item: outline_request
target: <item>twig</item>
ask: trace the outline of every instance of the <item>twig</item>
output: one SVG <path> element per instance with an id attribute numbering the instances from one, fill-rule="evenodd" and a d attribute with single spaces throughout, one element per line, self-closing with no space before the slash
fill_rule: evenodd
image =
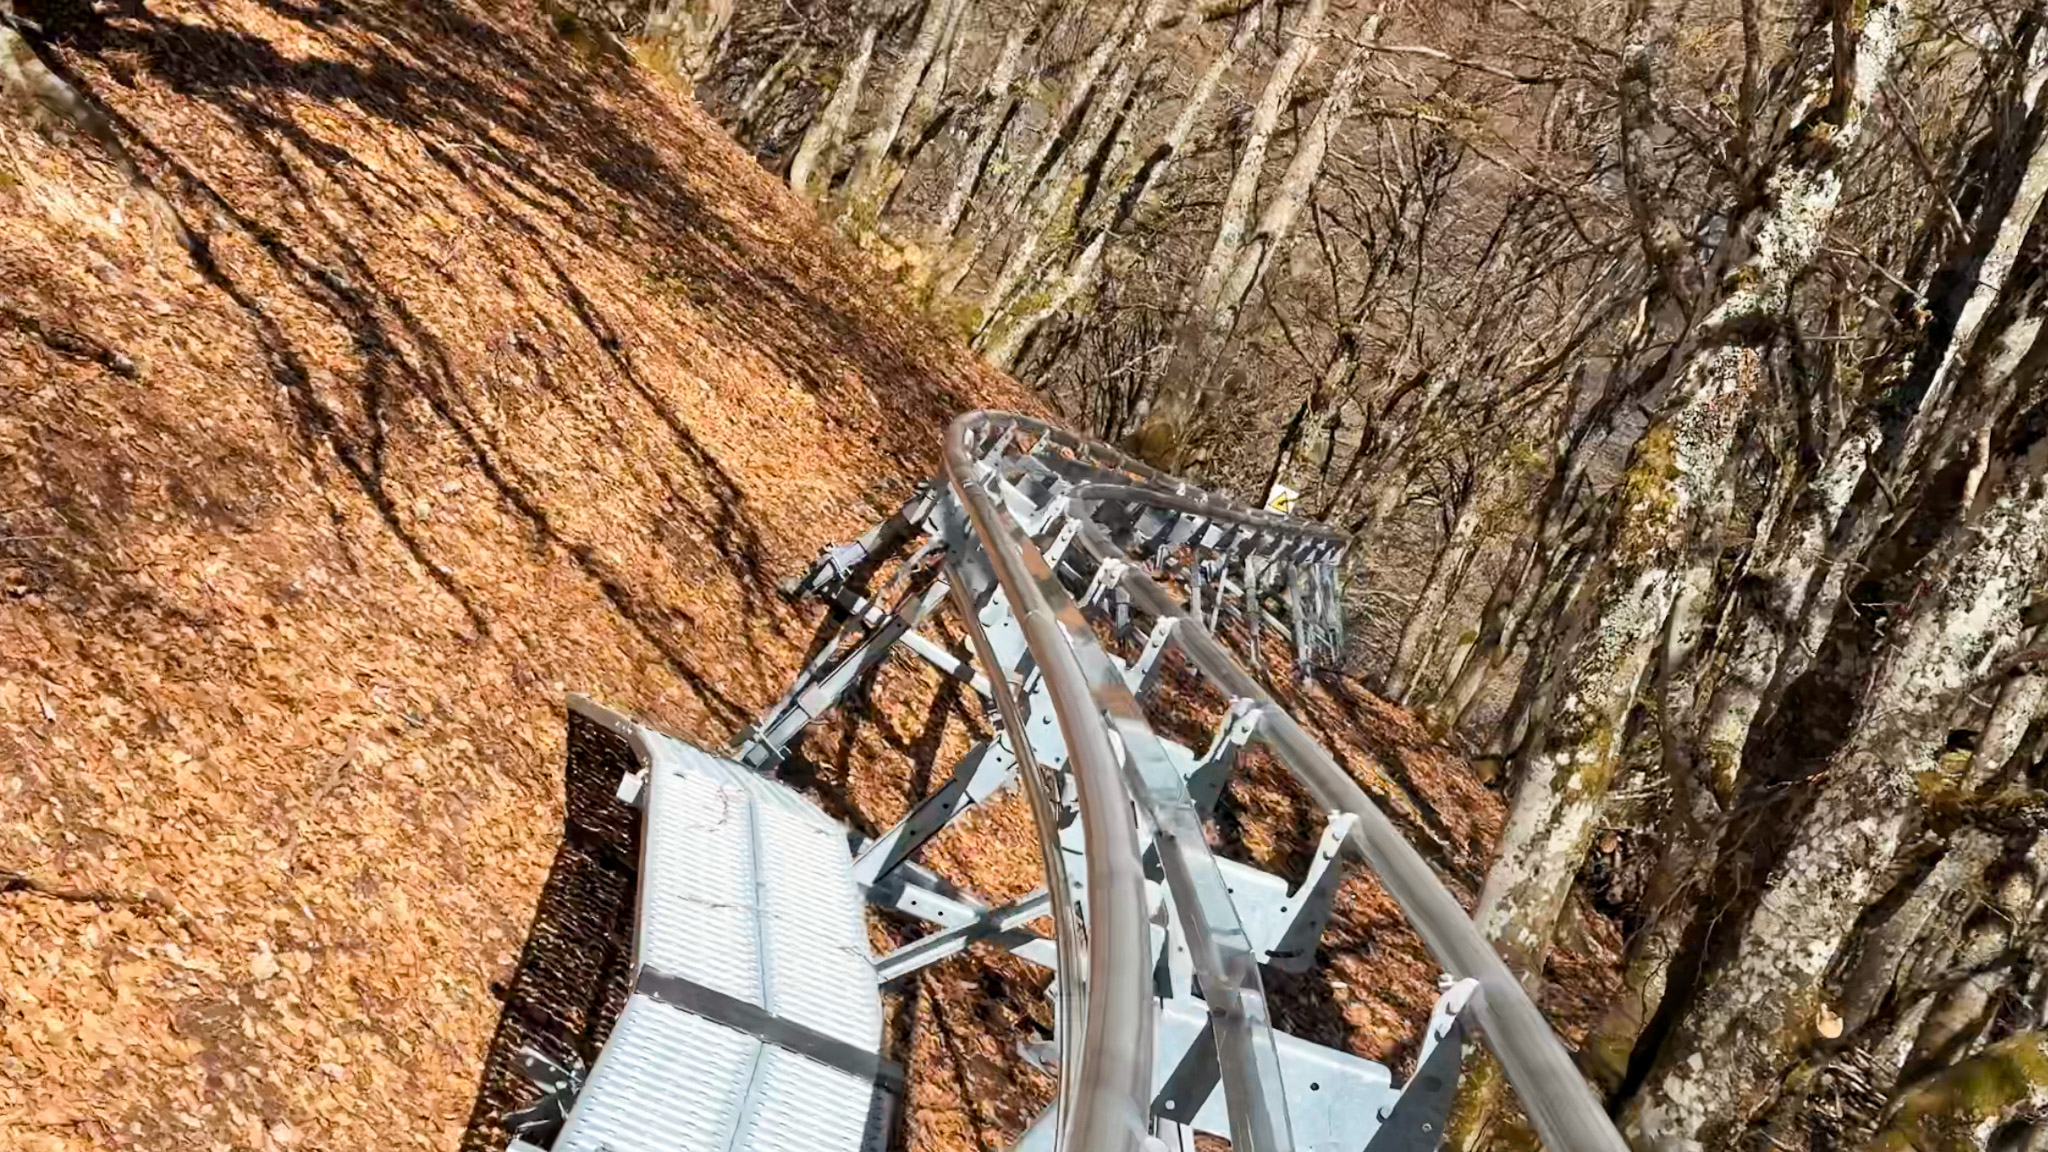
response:
<path id="1" fill-rule="evenodd" d="M 139 374 L 135 362 L 123 352 L 80 332 L 47 322 L 4 305 L 0 305 L 0 319 L 25 334 L 38 340 L 51 351 L 73 359 L 96 363 L 119 376 L 135 380 Z"/>
<path id="2" fill-rule="evenodd" d="M 1926 154 L 1916 131 L 1906 122 L 1908 117 L 1917 122 L 1918 118 L 1908 97 L 1891 82 L 1880 89 L 1879 95 L 1883 99 L 1886 111 L 1908 147 L 1909 153 L 1937 200 L 1937 205 L 1944 209 L 1949 223 L 1961 234 L 1967 234 L 1968 226 L 1955 202 L 1948 194 L 1946 184 L 1936 172 L 1930 159 Z M 1894 102 L 1905 109 L 1906 117 L 1901 117 Z"/>
<path id="3" fill-rule="evenodd" d="M 142 892 L 126 893 L 105 889 L 81 889 L 64 887 L 13 870 L 0 870 L 0 895 L 22 892 L 70 903 L 91 903 L 105 907 L 122 906 L 151 909 L 170 916 L 182 925 L 189 925 L 189 916 L 162 892 L 154 889 Z"/>
<path id="4" fill-rule="evenodd" d="M 1545 85 L 1562 83 L 1577 77 L 1544 73 L 1522 73 L 1470 58 L 1457 56 L 1429 46 L 1371 42 L 1363 45 L 1368 51 L 1425 57 L 1461 68 L 1476 71 L 1505 80 L 1526 85 Z"/>

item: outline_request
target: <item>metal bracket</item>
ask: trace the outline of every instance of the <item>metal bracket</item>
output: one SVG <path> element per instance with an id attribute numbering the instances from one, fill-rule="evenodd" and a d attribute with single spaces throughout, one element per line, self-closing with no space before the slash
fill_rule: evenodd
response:
<path id="1" fill-rule="evenodd" d="M 1143 698 L 1156 682 L 1164 655 L 1178 622 L 1178 617 L 1159 617 L 1147 637 L 1146 645 L 1124 674 L 1125 684 L 1134 698 Z"/>
<path id="2" fill-rule="evenodd" d="M 918 596 L 907 596 L 898 608 L 850 649 L 842 650 L 836 640 L 826 646 L 798 678 L 796 685 L 735 743 L 734 760 L 756 771 L 768 771 L 783 761 L 788 744 L 810 723 L 833 708 L 864 672 L 882 662 L 897 642 L 912 631 L 949 591 L 946 582 L 939 578 Z M 841 639 L 863 625 L 856 617 L 839 635 Z"/>
<path id="3" fill-rule="evenodd" d="M 1381 1124 L 1366 1147 L 1366 1152 L 1433 1152 L 1440 1145 L 1458 1086 L 1467 1030 L 1464 1015 L 1479 986 L 1477 980 L 1467 979 L 1450 984 L 1439 998 L 1426 1031 L 1415 1074 L 1402 1087 L 1398 1100 L 1380 1112 Z"/>
<path id="4" fill-rule="evenodd" d="M 994 795 L 1014 778 L 1018 764 L 1005 739 L 979 741 L 955 763 L 947 781 L 924 798 L 906 817 L 881 835 L 858 854 L 853 865 L 856 882 L 867 887 L 920 849 L 929 839 L 948 825 L 961 811 Z"/>
<path id="5" fill-rule="evenodd" d="M 1040 890 L 1007 906 L 982 913 L 978 919 L 955 927 L 942 929 L 903 946 L 877 960 L 875 964 L 878 982 L 887 984 L 957 954 L 975 942 L 986 942 L 1004 950 L 1018 952 L 1047 941 L 1024 926 L 1050 914 L 1050 896 Z"/>
<path id="6" fill-rule="evenodd" d="M 1334 896 L 1343 879 L 1347 840 L 1359 817 L 1354 812 L 1331 812 L 1308 875 L 1303 882 L 1280 906 L 1281 913 L 1291 913 L 1285 929 L 1268 950 L 1266 962 L 1278 970 L 1299 973 L 1313 968 L 1316 949 L 1331 913 Z"/>
<path id="7" fill-rule="evenodd" d="M 515 1146 L 529 1138 L 550 1143 L 566 1118 L 587 1076 L 587 1069 L 580 1058 L 572 1053 L 563 1064 L 531 1047 L 519 1049 L 517 1057 L 522 1075 L 541 1090 L 539 1099 L 527 1107 L 505 1114 L 502 1119 L 505 1129 L 515 1134 Z"/>
<path id="8" fill-rule="evenodd" d="M 1187 785 L 1193 804 L 1206 816 L 1213 812 L 1235 768 L 1238 751 L 1256 735 L 1262 719 L 1262 709 L 1257 701 L 1245 696 L 1232 699 L 1224 717 L 1219 723 L 1209 748 L 1190 770 Z"/>
<path id="9" fill-rule="evenodd" d="M 623 774 L 615 792 L 616 798 L 623 804 L 637 809 L 641 807 L 641 801 L 647 782 L 647 774 L 645 769 Z"/>

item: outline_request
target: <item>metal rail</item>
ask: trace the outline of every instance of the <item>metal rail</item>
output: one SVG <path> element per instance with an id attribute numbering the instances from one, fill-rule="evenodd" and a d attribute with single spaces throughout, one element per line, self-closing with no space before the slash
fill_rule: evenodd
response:
<path id="1" fill-rule="evenodd" d="M 1246 1152 L 1285 1148 L 1287 1127 L 1255 963 L 1243 963 L 1227 896 L 1218 909 L 1199 825 L 1186 825 L 1187 789 L 1157 772 L 1156 741 L 1030 532 L 1013 515 L 1003 489 L 1012 477 L 993 459 L 1019 433 L 1034 438 L 1033 452 L 1067 452 L 1065 475 L 1082 481 L 1065 492 L 1069 537 L 1096 564 L 1098 582 L 1116 587 L 1144 612 L 1173 623 L 1173 639 L 1196 668 L 1226 692 L 1263 706 L 1262 739 L 1322 806 L 1356 816 L 1348 836 L 1446 971 L 1478 982 L 1473 1007 L 1484 1037 L 1522 1100 L 1540 1140 L 1556 1152 L 1626 1152 L 1626 1145 L 1534 1003 L 1421 857 L 1343 769 L 1277 705 L 1201 620 L 1128 558 L 1101 523 L 1107 510 L 1158 509 L 1324 549 L 1344 540 L 1330 529 L 1242 506 L 1159 472 L 1117 451 L 1029 418 L 1001 412 L 974 412 L 953 421 L 944 440 L 944 478 L 964 509 L 976 548 L 955 548 L 947 560 L 954 590 L 1019 756 L 1049 868 L 1048 892 L 1066 892 L 1052 801 L 1030 758 L 1020 711 L 963 590 L 992 579 L 1014 612 L 1065 744 L 1086 846 L 1085 918 L 1054 915 L 1061 959 L 1063 1052 L 1056 1149 L 1117 1152 L 1138 1147 L 1149 1128 L 1156 1006 L 1149 984 L 1152 957 L 1135 802 L 1154 828 L 1177 912 L 1188 930 L 1211 1013 L 1235 1146 Z M 1266 621 L 1249 562 L 1243 596 L 1253 644 Z"/>

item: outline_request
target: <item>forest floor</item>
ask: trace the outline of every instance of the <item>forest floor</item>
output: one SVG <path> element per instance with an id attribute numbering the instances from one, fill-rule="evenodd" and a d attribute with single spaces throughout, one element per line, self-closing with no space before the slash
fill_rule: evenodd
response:
<path id="1" fill-rule="evenodd" d="M 857 534 L 931 471 L 943 423 L 962 409 L 1036 402 L 915 317 L 677 90 L 557 27 L 526 1 L 129 0 L 99 8 L 50 4 L 54 63 L 109 112 L 157 196 L 140 193 L 92 147 L 12 115 L 0 122 L 0 1008 L 0 1149 L 455 1147 L 471 1115 L 482 1057 L 560 832 L 564 692 L 582 691 L 713 747 L 780 691 L 819 622 L 771 594 L 824 544 Z M 986 1148 L 1019 1129 L 1047 1087 L 1016 1058 L 1000 985 L 1043 979 L 974 955 L 931 970 L 918 985 L 908 1137 L 917 1149 Z M 1322 970 L 1274 992 L 1290 1030 L 1397 1061 L 1427 1014 L 1434 974 L 1376 884 L 1349 880 Z M 1339 680 L 1308 689 L 1301 706 L 1356 772 L 1437 841 L 1452 872 L 1478 876 L 1501 822 L 1500 801 L 1405 715 Z M 933 679 L 893 664 L 873 689 L 880 723 L 818 732 L 806 746 L 805 780 L 850 823 L 885 826 L 979 719 Z M 1023 874 L 1015 802 L 997 802 L 932 849 L 936 866 L 990 888 Z M 1246 853 L 1284 862 L 1320 820 L 1257 764 L 1233 801 Z M 1560 990 L 1559 1008 L 1597 998 L 1598 974 Z"/>

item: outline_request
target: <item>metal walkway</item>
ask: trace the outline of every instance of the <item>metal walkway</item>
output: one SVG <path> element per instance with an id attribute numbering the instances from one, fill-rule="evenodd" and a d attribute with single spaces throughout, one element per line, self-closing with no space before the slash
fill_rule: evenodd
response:
<path id="1" fill-rule="evenodd" d="M 1027 417 L 988 412 L 965 415 L 947 431 L 944 475 L 859 540 L 831 550 L 785 591 L 837 604 L 846 624 L 722 761 L 581 702 L 632 747 L 641 770 L 620 785 L 645 810 L 633 993 L 591 1072 L 552 1070 L 552 1121 L 533 1124 L 526 1139 L 561 1149 L 858 1149 L 882 1147 L 900 1074 L 882 1058 L 878 988 L 980 942 L 1054 969 L 1056 1100 L 1019 1147 L 1096 1152 L 1192 1147 L 1196 1131 L 1226 1137 L 1240 1152 L 1415 1152 L 1440 1142 L 1466 1039 L 1484 1038 L 1550 1149 L 1619 1152 L 1626 1147 L 1537 1009 L 1436 876 L 1356 784 L 1272 699 L 1215 635 L 1236 634 L 1255 668 L 1283 650 L 1303 670 L 1342 649 L 1337 573 L 1347 541 L 1321 526 L 1244 508 Z M 898 647 L 974 688 L 1001 721 L 902 822 L 869 841 L 853 839 L 771 778 L 792 741 Z M 1413 1078 L 1399 1085 L 1384 1066 L 1278 1032 L 1268 1019 L 1261 970 L 1311 966 L 1336 887 L 1352 862 L 1372 867 L 1447 973 Z M 1211 853 L 1205 827 L 1245 745 L 1261 744 L 1328 813 L 1323 838 L 1304 876 L 1274 876 Z M 1038 830 L 1046 886 L 1010 905 L 990 906 L 916 864 L 921 846 L 976 804 L 1020 784 Z M 1204 748 L 1189 748 L 1157 736 L 1144 714 L 1169 650 L 1231 702 Z M 930 924 L 928 934 L 885 956 L 868 957 L 861 901 Z M 967 662 L 919 629 L 948 604 L 973 643 Z M 1028 927 L 1049 918 L 1051 939 Z M 862 590 L 886 570 L 881 593 Z"/>

